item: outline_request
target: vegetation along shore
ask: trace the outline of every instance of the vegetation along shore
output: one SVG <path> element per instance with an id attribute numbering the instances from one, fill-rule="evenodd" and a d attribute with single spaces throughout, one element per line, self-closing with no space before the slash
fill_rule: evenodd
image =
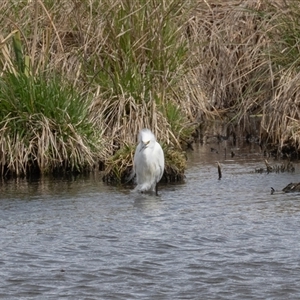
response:
<path id="1" fill-rule="evenodd" d="M 81 1 L 73 0 L 53 1 L 32 0 L 14 1 L 4 0 L 2 4 L 0 40 L 0 172 L 2 177 L 27 176 L 34 174 L 59 174 L 105 170 L 105 181 L 123 181 L 130 172 L 138 133 L 141 128 L 151 129 L 164 149 L 166 162 L 164 179 L 170 181 L 182 180 L 185 167 L 185 149 L 190 146 L 195 137 L 203 139 L 203 133 L 212 122 L 225 122 L 233 128 L 239 126 L 249 135 L 253 134 L 250 124 L 253 118 L 260 124 L 258 136 L 261 146 L 284 155 L 298 154 L 300 142 L 300 84 L 300 10 L 299 1 L 265 1 L 247 0 L 235 1 L 125 0 Z"/>

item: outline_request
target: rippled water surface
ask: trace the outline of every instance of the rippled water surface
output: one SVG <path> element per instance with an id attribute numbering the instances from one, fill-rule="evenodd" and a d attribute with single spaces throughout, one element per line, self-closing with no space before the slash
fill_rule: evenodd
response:
<path id="1" fill-rule="evenodd" d="M 254 168 L 263 167 L 263 157 L 253 149 L 237 150 L 235 157 L 225 159 L 223 154 L 211 153 L 209 147 L 201 146 L 188 154 L 189 162 L 185 184 L 160 186 L 160 197 L 134 194 L 130 189 L 106 186 L 97 178 L 65 180 L 42 180 L 30 183 L 23 180 L 1 183 L 0 188 L 0 299 L 300 299 L 300 195 L 277 193 L 270 195 L 270 187 L 280 190 L 290 182 L 298 182 L 300 170 L 297 164 L 295 173 L 257 174 Z M 216 161 L 222 164 L 222 179 L 218 180 Z"/>

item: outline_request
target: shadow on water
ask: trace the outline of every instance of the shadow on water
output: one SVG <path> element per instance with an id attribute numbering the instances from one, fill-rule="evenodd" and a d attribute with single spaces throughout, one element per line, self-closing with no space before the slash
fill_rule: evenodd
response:
<path id="1" fill-rule="evenodd" d="M 0 232 L 1 238 L 0 261 L 0 298 L 7 299 L 229 299 L 297 299 L 299 294 L 300 267 L 299 240 L 300 194 L 284 194 L 280 190 L 290 182 L 297 182 L 299 177 L 299 165 L 295 162 L 295 173 L 255 173 L 255 168 L 264 167 L 264 159 L 257 145 L 233 148 L 228 142 L 214 145 L 198 145 L 188 155 L 188 166 L 185 183 L 160 186 L 159 196 L 133 193 L 130 188 L 106 186 L 99 176 L 79 177 L 65 179 L 15 180 L 0 183 Z M 222 179 L 218 180 L 217 161 L 222 165 Z M 269 194 L 272 185 L 278 191 L 273 195 Z M 235 151 L 234 158 L 227 154 Z"/>

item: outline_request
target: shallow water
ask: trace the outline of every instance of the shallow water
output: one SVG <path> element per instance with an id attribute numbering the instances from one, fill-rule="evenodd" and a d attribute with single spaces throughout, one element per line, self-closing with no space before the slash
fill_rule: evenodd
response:
<path id="1" fill-rule="evenodd" d="M 0 260 L 0 299 L 299 299 L 300 291 L 300 194 L 270 193 L 270 187 L 280 190 L 290 182 L 298 182 L 300 170 L 297 163 L 295 173 L 254 173 L 255 168 L 264 167 L 263 158 L 255 147 L 235 150 L 237 156 L 225 158 L 223 149 L 219 149 L 219 153 L 211 152 L 209 146 L 200 146 L 188 154 L 189 162 L 185 184 L 160 186 L 160 197 L 134 194 L 129 189 L 106 186 L 96 177 L 67 180 L 11 181 L 0 184 L 0 233 L 1 237 Z M 222 179 L 218 180 L 216 161 L 222 164 Z"/>

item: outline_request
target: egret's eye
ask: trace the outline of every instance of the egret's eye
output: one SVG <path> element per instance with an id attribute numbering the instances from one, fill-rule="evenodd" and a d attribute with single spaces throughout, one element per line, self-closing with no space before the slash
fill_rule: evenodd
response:
<path id="1" fill-rule="evenodd" d="M 148 145 L 150 142 L 151 141 L 148 141 L 144 144 Z"/>

